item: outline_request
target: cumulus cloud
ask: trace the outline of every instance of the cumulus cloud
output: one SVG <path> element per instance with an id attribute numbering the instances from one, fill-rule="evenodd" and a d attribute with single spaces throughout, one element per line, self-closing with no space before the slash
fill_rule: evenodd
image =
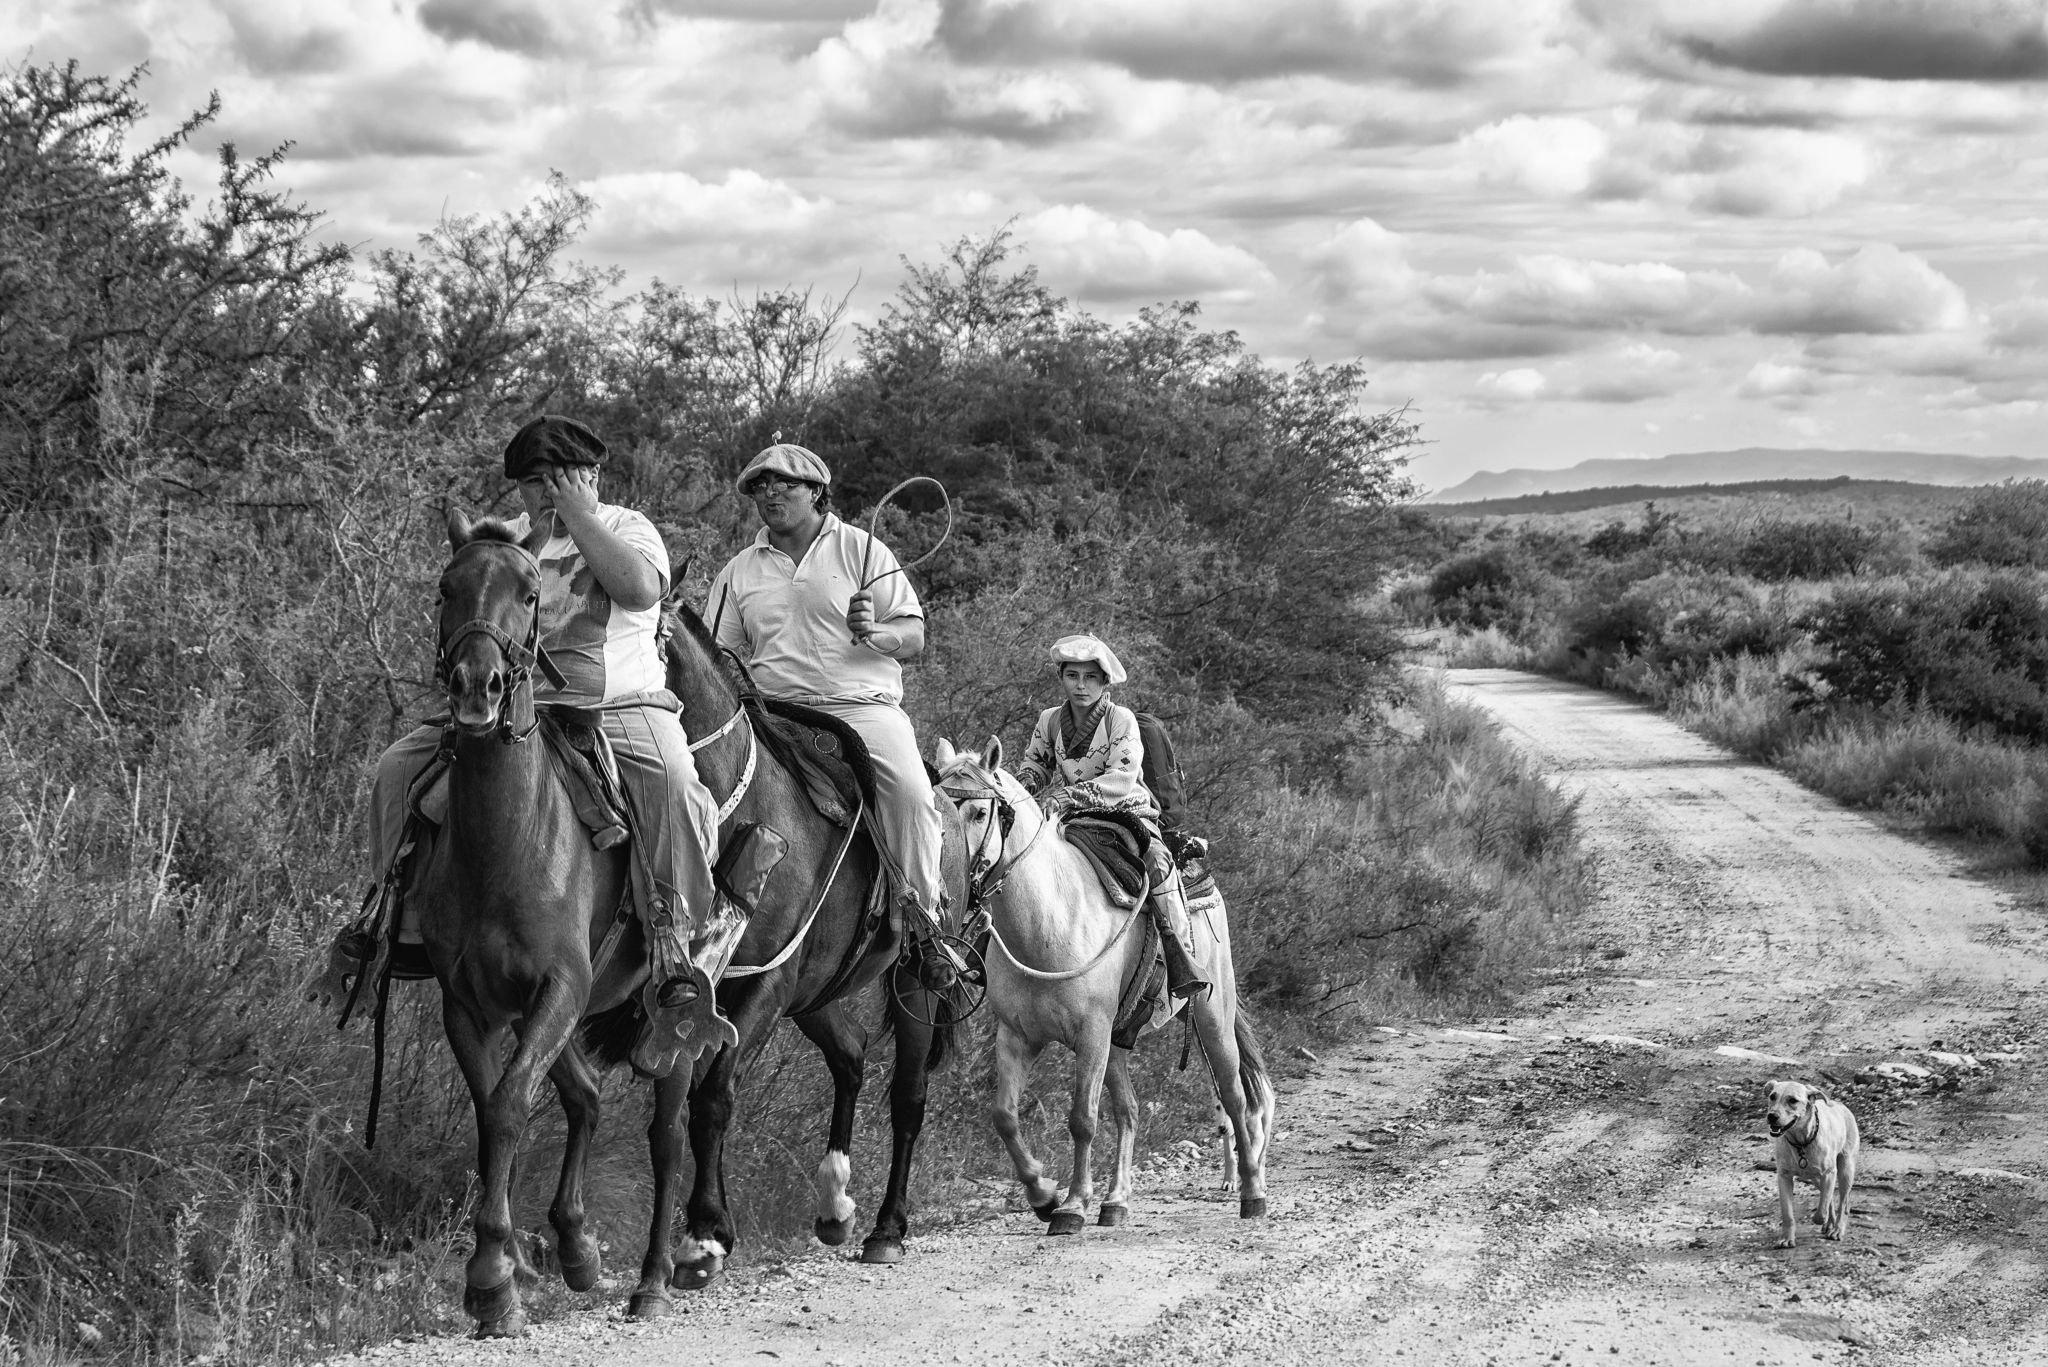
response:
<path id="1" fill-rule="evenodd" d="M 542 54 L 555 42 L 555 28 L 548 15 L 538 9 L 507 0 L 427 0 L 418 11 L 420 22 L 428 31 L 450 41 L 472 41 L 501 50 L 533 56 Z"/>
<path id="2" fill-rule="evenodd" d="M 1956 330 L 1969 322 L 1968 302 L 1961 288 L 1921 258 L 1887 244 L 1866 247 L 1833 265 L 1819 252 L 1804 248 L 1783 255 L 1771 273 L 1768 292 L 1754 318 L 1758 330 L 1767 333 L 1917 333 Z"/>
<path id="3" fill-rule="evenodd" d="M 1664 34 L 1687 54 L 1707 64 L 1774 76 L 1859 77 L 1891 81 L 2028 81 L 2048 79 L 2048 19 L 2039 0 L 1785 0 L 1771 5 L 1687 6 L 1668 20 Z"/>
<path id="4" fill-rule="evenodd" d="M 1736 276 L 1718 272 L 1689 272 L 1659 261 L 1618 264 L 1545 255 L 1518 258 L 1510 270 L 1440 278 L 1427 285 L 1427 294 L 1441 304 L 1489 321 L 1570 328 L 1575 330 L 1650 329 L 1674 333 L 1725 331 L 1730 316 L 1751 293 Z"/>
<path id="5" fill-rule="evenodd" d="M 1571 397 L 1584 401 L 1607 404 L 1627 404 L 1667 397 L 1681 390 L 1687 373 L 1682 355 L 1674 350 L 1641 342 L 1630 342 L 1608 353 L 1591 357 L 1583 364 L 1583 373 L 1570 390 Z"/>
<path id="6" fill-rule="evenodd" d="M 1585 119 L 1572 116 L 1532 116 L 1518 114 L 1469 132 L 1460 141 L 1459 150 L 1488 182 L 1512 184 L 1546 197 L 1564 198 L 1582 194 L 1593 184 L 1597 169 L 1610 153 L 1609 135 Z"/>
<path id="7" fill-rule="evenodd" d="M 874 15 L 850 23 L 820 46 L 809 61 L 827 108 L 841 125 L 856 133 L 884 137 L 929 137 L 957 131 L 1025 143 L 1053 141 L 1083 135 L 1098 125 L 1098 101 L 1091 83 L 1079 74 L 1057 71 L 961 68 L 935 42 L 941 13 L 933 0 L 884 0 Z"/>
<path id="8" fill-rule="evenodd" d="M 1543 373 L 1535 369 L 1523 367 L 1496 372 L 1485 372 L 1478 377 L 1477 386 L 1483 399 L 1524 403 L 1537 399 L 1548 388 L 1548 382 Z"/>
<path id="9" fill-rule="evenodd" d="M 1606 339 L 1622 339 L 1578 380 L 1552 372 L 1551 395 L 1605 402 L 1629 402 L 1674 391 L 1682 379 L 1677 352 L 1642 338 L 1799 334 L 1816 338 L 1877 337 L 1930 354 L 1953 350 L 1973 319 L 1963 290 L 1922 258 L 1889 245 L 1872 245 L 1833 262 L 1809 248 L 1785 253 L 1760 283 L 1727 271 L 1688 269 L 1655 260 L 1620 263 L 1544 254 L 1517 257 L 1504 269 L 1432 272 L 1415 264 L 1406 239 L 1371 220 L 1358 220 L 1331 238 L 1311 255 L 1311 281 L 1325 307 L 1315 318 L 1321 331 L 1351 340 L 1376 357 L 1411 360 L 1530 357 L 1589 351 Z M 2048 326 L 2048 312 L 2012 306 L 1997 316 L 2013 337 L 2030 337 Z"/>
<path id="10" fill-rule="evenodd" d="M 780 181 L 771 180 L 751 170 L 734 169 L 719 182 L 706 182 L 684 171 L 622 173 L 589 179 L 576 186 L 599 204 L 590 235 L 600 245 L 637 247 L 703 244 L 709 242 L 743 244 L 759 240 L 796 238 L 818 227 L 832 212 L 830 201 L 807 198 Z"/>
<path id="11" fill-rule="evenodd" d="M 1816 371 L 1795 361 L 1764 359 L 1753 363 L 1736 388 L 1737 397 L 1792 402 L 1819 394 L 1825 386 L 1824 377 Z"/>
<path id="12" fill-rule="evenodd" d="M 1255 6 L 1232 0 L 991 0 L 949 0 L 938 33 L 946 47 L 964 60 L 1005 65 L 1078 59 L 1114 64 L 1146 78 L 1222 83 L 1315 73 L 1351 82 L 1397 81 L 1427 87 L 1456 85 L 1540 58 L 1570 10 L 1563 0 L 1268 0 Z"/>
<path id="13" fill-rule="evenodd" d="M 1519 114 L 1470 130 L 1454 149 L 1466 168 L 1484 184 L 1512 186 L 1544 198 L 1654 201 L 1737 216 L 1807 216 L 1830 207 L 1872 175 L 1872 156 L 1862 139 L 1841 132 L 1733 123 L 1716 126 L 1665 119 L 1641 120 L 1630 111 L 1618 111 L 1601 124 L 1577 115 L 1533 116 Z"/>
<path id="14" fill-rule="evenodd" d="M 331 23 L 329 9 L 283 0 L 216 0 L 218 11 L 231 30 L 235 52 L 250 71 L 267 76 L 290 76 L 340 71 L 350 63 L 354 47 L 348 25 Z"/>
<path id="15" fill-rule="evenodd" d="M 1239 247 L 1219 244 L 1200 231 L 1181 227 L 1164 233 L 1134 219 L 1116 219 L 1085 205 L 1060 205 L 1036 213 L 1018 224 L 1018 237 L 1052 282 L 1075 289 L 1083 298 L 1141 300 L 1209 296 L 1240 301 L 1271 282 L 1271 274 L 1257 257 Z"/>

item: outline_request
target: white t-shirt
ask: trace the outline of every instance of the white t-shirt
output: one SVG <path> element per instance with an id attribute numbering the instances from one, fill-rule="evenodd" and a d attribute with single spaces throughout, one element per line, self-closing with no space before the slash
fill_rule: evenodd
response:
<path id="1" fill-rule="evenodd" d="M 665 668 L 655 640 L 661 605 L 629 610 L 611 600 L 580 551 L 556 518 L 557 534 L 540 550 L 542 643 L 566 679 L 566 687 L 556 692 L 543 675 L 535 675 L 536 701 L 592 706 L 665 687 Z M 655 566 L 665 596 L 669 576 L 667 550 L 652 522 L 636 510 L 599 503 L 595 514 L 602 524 Z M 529 520 L 523 513 L 511 524 L 522 537 L 529 529 Z"/>
<path id="2" fill-rule="evenodd" d="M 717 622 L 718 642 L 747 662 L 754 681 L 767 696 L 801 702 L 878 702 L 900 705 L 903 690 L 900 664 L 879 652 L 854 642 L 846 621 L 846 608 L 859 585 L 864 553 L 877 623 L 924 614 L 914 589 L 898 568 L 898 560 L 886 545 L 830 513 L 799 564 L 770 543 L 765 528 L 718 573 L 706 600 L 706 616 Z"/>

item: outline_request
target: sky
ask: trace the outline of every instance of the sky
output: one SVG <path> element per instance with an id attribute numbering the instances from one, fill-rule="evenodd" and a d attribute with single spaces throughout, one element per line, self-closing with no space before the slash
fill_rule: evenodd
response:
<path id="1" fill-rule="evenodd" d="M 599 203 L 577 257 L 715 296 L 792 285 L 850 297 L 850 321 L 873 319 L 914 262 L 1007 222 L 1048 285 L 1095 315 L 1122 320 L 1152 301 L 1189 298 L 1272 362 L 1363 360 L 1380 406 L 1408 405 L 1429 443 L 1410 466 L 1420 484 L 1441 490 L 1480 470 L 1754 446 L 1896 449 L 2039 456 L 2048 386 L 2048 0 L 625 0 L 7 0 L 0 8 L 0 58 L 119 74 L 147 62 L 142 95 L 165 122 L 219 91 L 225 111 L 199 152 L 226 137 L 247 154 L 292 141 L 281 180 L 326 215 L 331 236 L 365 248 L 409 246 L 442 216 L 516 209 L 557 170 Z M 211 183 L 204 154 L 180 166 L 192 189 Z"/>

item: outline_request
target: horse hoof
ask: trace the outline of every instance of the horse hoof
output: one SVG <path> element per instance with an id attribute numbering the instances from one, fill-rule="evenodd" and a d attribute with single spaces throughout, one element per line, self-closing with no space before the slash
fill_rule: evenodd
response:
<path id="1" fill-rule="evenodd" d="M 837 1247 L 846 1243 L 850 1233 L 850 1220 L 818 1218 L 814 1223 L 814 1233 L 820 1242 L 828 1246 Z"/>
<path id="2" fill-rule="evenodd" d="M 664 1292 L 636 1291 L 629 1299 L 628 1316 L 637 1320 L 652 1320 L 666 1317 L 673 1310 L 673 1301 Z"/>
<path id="3" fill-rule="evenodd" d="M 558 1262 L 563 1281 L 572 1292 L 586 1292 L 594 1288 L 601 1276 L 601 1256 L 594 1242 L 585 1240 L 585 1247 L 564 1246 L 558 1253 Z"/>
<path id="4" fill-rule="evenodd" d="M 1240 1200 L 1240 1218 L 1247 1219 L 1265 1218 L 1267 1211 L 1267 1199 L 1262 1197 L 1247 1197 Z"/>
<path id="5" fill-rule="evenodd" d="M 1072 1235 L 1079 1234 L 1085 1226 L 1085 1215 L 1079 1211 L 1056 1211 L 1048 1221 L 1047 1235 Z"/>
<path id="6" fill-rule="evenodd" d="M 478 1323 L 473 1336 L 477 1339 L 512 1338 L 524 1336 L 527 1330 L 526 1315 L 516 1304 L 509 1313 L 497 1319 Z"/>
<path id="7" fill-rule="evenodd" d="M 1058 1208 L 1058 1200 L 1050 1199 L 1044 1203 L 1032 1206 L 1033 1213 L 1043 1222 L 1051 1222 Z"/>
<path id="8" fill-rule="evenodd" d="M 670 1285 L 677 1289 L 694 1291 L 707 1289 L 721 1281 L 725 1273 L 725 1259 L 717 1255 L 707 1254 L 697 1261 L 677 1265 L 670 1279 Z"/>
<path id="9" fill-rule="evenodd" d="M 1121 1204 L 1104 1204 L 1099 1210 L 1097 1224 L 1106 1227 L 1112 1227 L 1124 1225 L 1128 1218 L 1128 1207 Z"/>
<path id="10" fill-rule="evenodd" d="M 478 1323 L 478 1337 L 503 1336 L 493 1327 L 519 1314 L 519 1298 L 514 1277 L 509 1277 L 496 1286 L 487 1288 L 466 1286 L 464 1297 L 464 1311 Z M 521 1323 L 513 1332 L 523 1332 L 523 1316 L 519 1316 Z"/>
<path id="11" fill-rule="evenodd" d="M 889 1236 L 871 1236 L 864 1242 L 860 1260 L 863 1264 L 892 1265 L 901 1263 L 905 1256 L 903 1244 L 900 1238 Z"/>

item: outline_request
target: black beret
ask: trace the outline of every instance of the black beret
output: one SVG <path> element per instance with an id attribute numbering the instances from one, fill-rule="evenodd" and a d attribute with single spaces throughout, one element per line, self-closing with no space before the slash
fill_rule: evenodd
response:
<path id="1" fill-rule="evenodd" d="M 602 440 L 587 427 L 571 419 L 552 415 L 545 415 L 529 422 L 516 433 L 504 450 L 504 474 L 508 479 L 521 480 L 542 464 L 597 466 L 602 464 L 607 450 Z"/>

